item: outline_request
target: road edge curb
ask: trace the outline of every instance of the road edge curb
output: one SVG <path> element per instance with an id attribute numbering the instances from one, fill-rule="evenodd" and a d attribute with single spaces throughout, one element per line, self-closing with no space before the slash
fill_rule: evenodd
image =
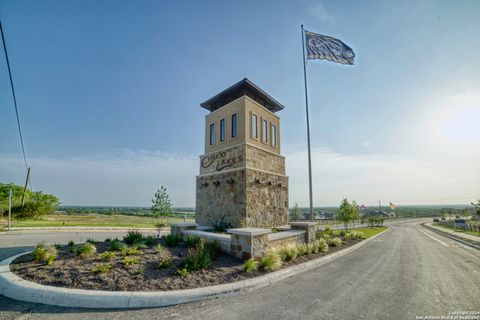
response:
<path id="1" fill-rule="evenodd" d="M 426 223 L 421 223 L 420 225 L 425 228 L 436 233 L 463 244 L 478 250 L 480 250 L 480 245 L 477 245 L 464 240 L 457 237 L 446 232 L 442 232 L 442 231 L 430 226 L 426 225 Z"/>
<path id="2" fill-rule="evenodd" d="M 200 288 L 170 291 L 158 291 L 154 292 L 148 291 L 109 291 L 74 289 L 42 285 L 22 279 L 10 271 L 10 264 L 18 257 L 29 252 L 26 252 L 9 257 L 0 262 L 0 294 L 12 299 L 27 302 L 66 307 L 114 309 L 126 309 L 156 307 L 161 307 L 235 295 L 255 290 L 313 269 L 336 259 L 360 248 L 389 231 L 391 226 L 381 232 L 361 242 L 352 246 L 320 258 L 254 278 L 236 282 Z"/>

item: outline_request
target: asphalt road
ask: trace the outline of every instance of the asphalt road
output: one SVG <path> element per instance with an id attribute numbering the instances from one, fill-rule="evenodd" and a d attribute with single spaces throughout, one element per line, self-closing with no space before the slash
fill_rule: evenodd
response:
<path id="1" fill-rule="evenodd" d="M 390 230 L 365 246 L 317 269 L 253 292 L 232 297 L 164 308 L 133 310 L 103 310 L 71 309 L 19 302 L 0 296 L 0 319 L 162 319 L 276 319 L 419 319 L 425 316 L 433 317 L 448 316 L 451 312 L 472 311 L 480 312 L 480 252 L 420 227 L 418 221 L 399 221 L 391 224 Z M 8 256 L 36 243 L 42 237 L 48 237 L 51 243 L 68 241 L 72 235 L 56 234 L 26 236 L 0 235 L 0 258 Z M 97 236 L 101 238 L 106 236 L 97 234 L 77 234 L 81 238 Z"/>

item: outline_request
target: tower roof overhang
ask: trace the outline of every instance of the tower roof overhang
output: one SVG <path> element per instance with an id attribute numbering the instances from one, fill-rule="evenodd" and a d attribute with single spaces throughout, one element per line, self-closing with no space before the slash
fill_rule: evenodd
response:
<path id="1" fill-rule="evenodd" d="M 270 111 L 274 113 L 283 109 L 285 107 L 252 82 L 246 78 L 243 79 L 230 87 L 224 90 L 213 97 L 200 104 L 200 106 L 212 112 L 239 98 L 243 96 L 247 96 L 255 101 Z"/>

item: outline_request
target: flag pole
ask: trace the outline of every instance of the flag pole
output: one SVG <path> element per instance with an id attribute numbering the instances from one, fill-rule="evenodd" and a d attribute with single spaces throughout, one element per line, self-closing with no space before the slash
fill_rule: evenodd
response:
<path id="1" fill-rule="evenodd" d="M 309 207 L 310 217 L 311 221 L 314 221 L 313 207 L 312 184 L 311 154 L 310 134 L 309 117 L 308 98 L 307 81 L 306 68 L 305 45 L 305 37 L 303 23 L 301 26 L 302 41 L 303 57 L 304 80 L 305 90 L 305 101 L 306 111 L 307 133 L 308 155 L 308 163 L 309 185 Z"/>

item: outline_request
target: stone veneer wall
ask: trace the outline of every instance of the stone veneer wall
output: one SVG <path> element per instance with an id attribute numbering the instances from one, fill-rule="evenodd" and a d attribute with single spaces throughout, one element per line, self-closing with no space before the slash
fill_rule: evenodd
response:
<path id="1" fill-rule="evenodd" d="M 213 222 L 223 219 L 235 226 L 242 226 L 245 224 L 246 210 L 246 190 L 245 169 L 229 171 L 222 173 L 200 176 L 196 178 L 196 222 L 201 225 L 206 226 L 210 226 Z"/>
<path id="2" fill-rule="evenodd" d="M 290 237 L 287 237 L 276 240 L 270 241 L 267 243 L 268 249 L 274 249 L 283 248 L 289 245 L 297 245 L 304 244 L 306 243 L 305 239 L 305 235 L 304 233 L 302 234 L 294 235 Z"/>
<path id="3" fill-rule="evenodd" d="M 247 198 L 246 205 L 246 227 L 269 228 L 288 224 L 288 177 L 263 172 L 254 170 L 246 170 L 246 194 Z"/>
<path id="4" fill-rule="evenodd" d="M 245 155 L 246 163 L 247 167 L 260 170 L 278 174 L 281 175 L 285 175 L 285 157 L 271 153 L 250 145 L 246 145 Z"/>

